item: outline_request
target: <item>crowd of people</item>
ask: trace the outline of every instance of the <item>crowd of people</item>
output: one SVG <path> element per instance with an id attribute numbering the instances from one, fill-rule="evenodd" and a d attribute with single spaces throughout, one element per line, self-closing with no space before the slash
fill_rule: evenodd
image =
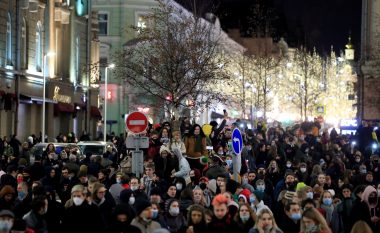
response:
<path id="1" fill-rule="evenodd" d="M 334 130 L 321 129 L 319 122 L 307 122 L 284 129 L 279 122 L 269 127 L 263 122 L 256 122 L 254 129 L 249 129 L 239 122 L 227 125 L 227 112 L 219 125 L 215 120 L 204 126 L 192 123 L 185 117 L 178 125 L 172 122 L 150 125 L 146 133 L 149 138 L 149 148 L 144 150 L 144 173 L 140 178 L 133 174 L 132 154 L 120 137 L 110 138 L 118 151 L 109 149 L 101 157 L 89 154 L 80 157 L 68 150 L 57 152 L 52 144 L 48 144 L 43 154 L 34 156 L 33 162 L 28 157 L 28 151 L 33 145 L 33 138 L 23 144 L 5 139 L 2 143 L 2 156 L 0 162 L 0 233 L 18 232 L 55 233 L 67 232 L 118 233 L 149 233 L 156 232 L 185 233 L 231 233 L 235 232 L 250 233 L 357 233 L 380 232 L 380 162 L 377 137 L 379 133 L 377 127 L 366 123 L 359 127 L 355 135 L 340 135 Z M 236 127 L 243 132 L 244 147 L 240 155 L 235 155 L 231 147 L 231 134 Z"/>

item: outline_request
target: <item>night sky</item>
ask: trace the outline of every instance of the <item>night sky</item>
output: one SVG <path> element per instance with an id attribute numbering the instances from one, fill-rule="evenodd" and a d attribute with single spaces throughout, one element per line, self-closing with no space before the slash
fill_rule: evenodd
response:
<path id="1" fill-rule="evenodd" d="M 360 44 L 361 4 L 361 0 L 176 0 L 190 10 L 196 1 L 197 5 L 197 11 L 204 13 L 210 10 L 217 15 L 220 19 L 223 29 L 227 30 L 230 28 L 240 28 L 242 36 L 249 34 L 249 19 L 253 13 L 251 7 L 255 2 L 261 2 L 268 6 L 272 11 L 271 18 L 276 18 L 273 27 L 275 31 L 273 35 L 275 40 L 284 37 L 290 46 L 294 47 L 305 46 L 311 49 L 315 46 L 321 54 L 330 52 L 331 45 L 337 52 L 343 50 L 350 32 L 352 36 L 352 41 L 355 46 L 357 52 L 359 52 Z"/>

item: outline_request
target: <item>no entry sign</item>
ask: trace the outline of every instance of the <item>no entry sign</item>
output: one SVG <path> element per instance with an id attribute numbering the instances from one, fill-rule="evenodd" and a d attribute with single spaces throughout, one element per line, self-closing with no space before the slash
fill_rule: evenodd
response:
<path id="1" fill-rule="evenodd" d="M 130 114 L 129 114 L 126 120 L 126 126 L 128 130 L 132 132 L 137 134 L 141 133 L 146 130 L 146 129 L 148 125 L 148 120 L 146 116 L 143 113 L 139 112 L 134 112 Z"/>

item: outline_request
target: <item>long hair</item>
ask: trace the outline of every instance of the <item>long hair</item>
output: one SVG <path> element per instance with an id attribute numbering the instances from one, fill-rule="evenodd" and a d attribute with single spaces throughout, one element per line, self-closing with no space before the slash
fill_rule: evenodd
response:
<path id="1" fill-rule="evenodd" d="M 194 132 L 196 127 L 199 127 L 200 128 L 200 132 L 199 134 L 202 138 L 205 137 L 206 137 L 203 131 L 201 126 L 198 124 L 194 124 L 196 125 L 193 125 L 189 132 L 190 137 L 191 136 L 194 136 Z"/>
<path id="2" fill-rule="evenodd" d="M 331 231 L 324 217 L 320 214 L 318 210 L 314 208 L 307 208 L 303 213 L 302 218 L 306 217 L 314 221 L 316 225 L 319 225 L 321 231 L 331 233 Z M 304 223 L 302 219 L 301 224 L 301 231 L 302 233 L 305 232 L 306 228 L 305 224 Z"/>
<path id="3" fill-rule="evenodd" d="M 365 221 L 360 220 L 358 221 L 354 224 L 350 233 L 373 233 L 372 229 L 369 226 Z"/>
<path id="4" fill-rule="evenodd" d="M 234 217 L 234 221 L 240 223 L 243 221 L 240 218 L 240 210 L 243 206 L 247 207 L 248 211 L 249 211 L 250 217 L 252 220 L 256 221 L 256 215 L 253 211 L 251 207 L 248 203 L 242 203 L 244 204 L 240 205 L 238 210 Z"/>
<path id="5" fill-rule="evenodd" d="M 254 228 L 258 228 L 258 225 L 264 214 L 269 214 L 272 220 L 272 231 L 275 230 L 280 230 L 280 229 L 277 225 L 273 214 L 271 210 L 267 208 L 264 208 L 260 210 L 257 214 L 256 221 L 254 227 Z"/>
<path id="6" fill-rule="evenodd" d="M 189 209 L 187 216 L 187 220 L 188 226 L 190 226 L 194 224 L 192 221 L 191 216 L 191 215 L 193 211 L 197 211 L 201 213 L 202 215 L 202 217 L 201 224 L 206 225 L 205 216 L 205 208 L 200 205 L 196 204 L 194 204 L 190 206 Z"/>

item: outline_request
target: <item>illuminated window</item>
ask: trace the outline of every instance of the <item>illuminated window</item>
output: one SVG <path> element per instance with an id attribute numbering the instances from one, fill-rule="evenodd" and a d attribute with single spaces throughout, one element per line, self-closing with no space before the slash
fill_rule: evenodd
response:
<path id="1" fill-rule="evenodd" d="M 136 13 L 136 25 L 138 29 L 138 32 L 140 32 L 145 29 L 149 27 L 150 23 L 148 18 L 147 17 L 148 13 L 144 12 L 140 13 Z"/>
<path id="2" fill-rule="evenodd" d="M 41 72 L 42 68 L 42 25 L 40 21 L 37 24 L 36 31 L 36 35 L 35 54 L 36 70 L 40 72 Z"/>
<path id="3" fill-rule="evenodd" d="M 6 61 L 7 65 L 12 65 L 12 23 L 11 14 L 8 12 L 6 28 Z"/>
<path id="4" fill-rule="evenodd" d="M 99 31 L 99 35 L 107 35 L 108 33 L 108 13 L 99 13 L 98 15 Z"/>

